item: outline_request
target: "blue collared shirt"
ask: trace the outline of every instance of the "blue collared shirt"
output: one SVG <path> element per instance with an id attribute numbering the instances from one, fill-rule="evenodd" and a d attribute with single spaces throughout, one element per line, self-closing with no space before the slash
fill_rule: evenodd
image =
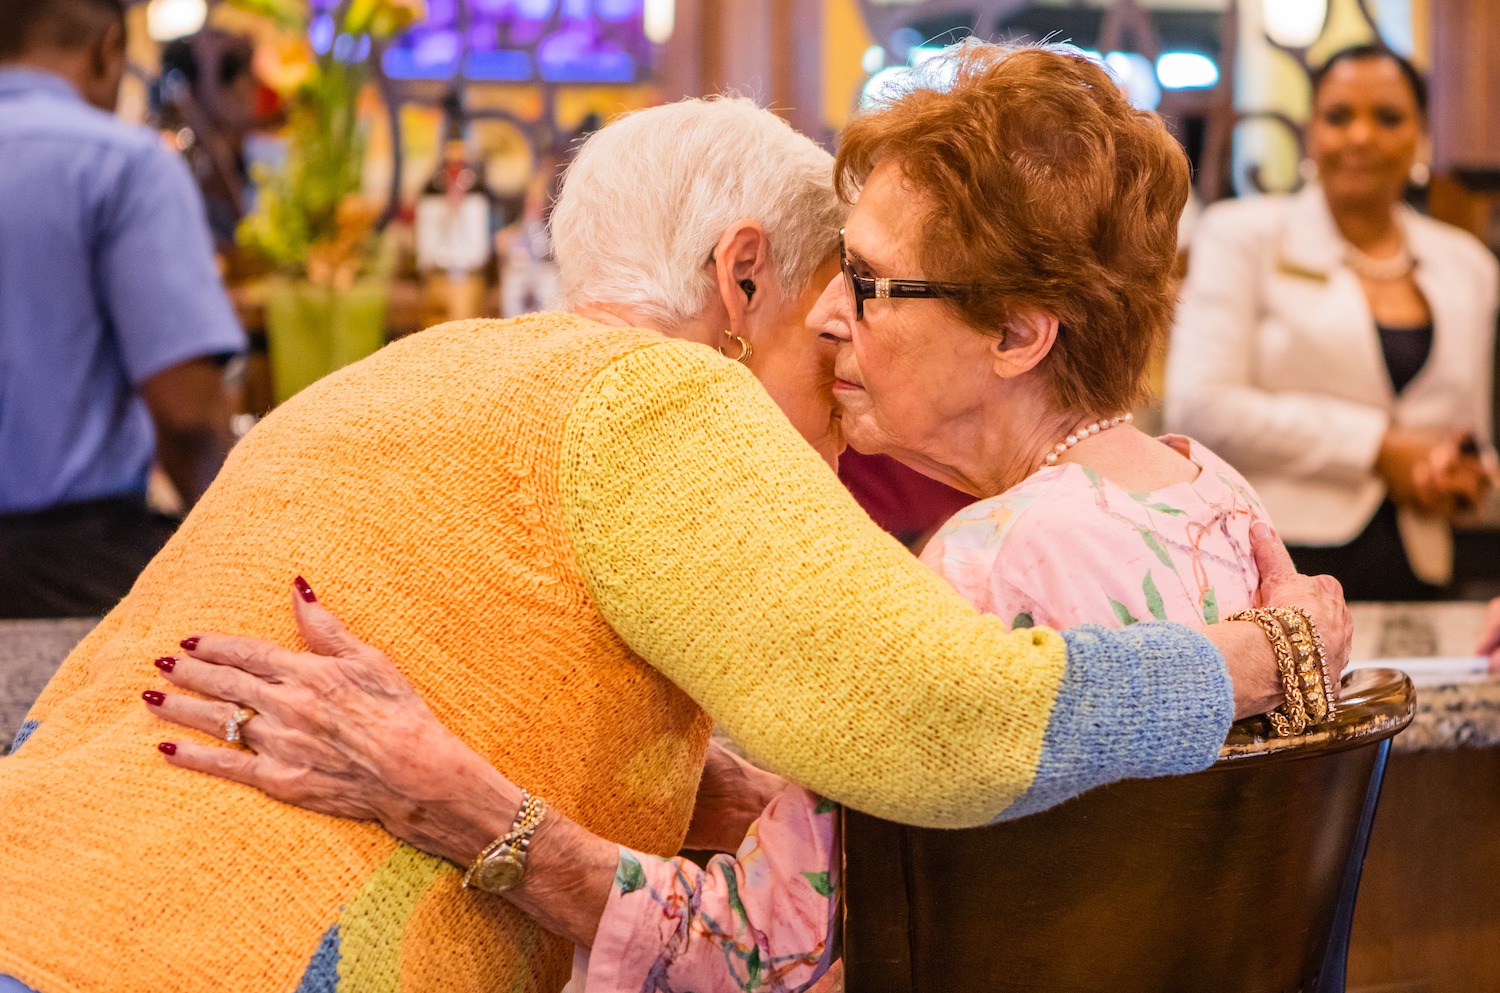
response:
<path id="1" fill-rule="evenodd" d="M 0 68 L 0 513 L 35 510 L 63 503 L 143 493 L 155 449 L 153 423 L 136 386 L 168 367 L 203 356 L 240 352 L 246 344 L 215 267 L 201 199 L 184 162 L 162 147 L 154 133 L 123 122 L 86 104 L 66 80 L 38 69 Z"/>

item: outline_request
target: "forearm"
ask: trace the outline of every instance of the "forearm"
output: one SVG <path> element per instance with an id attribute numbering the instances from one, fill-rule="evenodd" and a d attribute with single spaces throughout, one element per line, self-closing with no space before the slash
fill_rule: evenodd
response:
<path id="1" fill-rule="evenodd" d="M 702 868 L 681 858 L 663 859 L 619 849 L 619 866 L 593 946 L 588 993 L 636 993 L 643 989 L 693 990 L 697 993 L 788 993 L 805 988 L 826 969 L 833 955 L 830 939 L 838 899 L 836 807 L 797 787 L 789 787 L 767 807 L 734 856 L 719 855 Z"/>
<path id="2" fill-rule="evenodd" d="M 156 435 L 157 457 L 185 505 L 191 507 L 202 496 L 221 468 L 231 446 L 230 414 L 222 370 L 213 358 L 204 357 L 183 362 L 158 372 L 141 383 L 140 389 L 152 418 Z"/>
<path id="3" fill-rule="evenodd" d="M 1114 780 L 1192 773 L 1216 762 L 1232 719 L 1233 693 L 1225 662 L 1215 643 L 1198 630 L 1178 624 L 1152 621 L 1115 629 L 1083 624 L 1063 631 L 1069 649 L 1067 668 L 1049 723 L 1031 788 L 1002 813 L 1005 819 L 1029 815 L 1057 804 L 1088 789 Z"/>
<path id="4" fill-rule="evenodd" d="M 602 613 L 622 639 L 686 692 L 771 769 L 828 797 L 880 816 L 921 825 L 957 827 L 986 823 L 1011 808 L 1040 778 L 1085 789 L 1160 764 L 1169 770 L 1216 755 L 1228 725 L 1229 693 L 1220 656 L 1199 636 L 1162 634 L 1150 660 L 1132 657 L 1143 637 L 1100 632 L 1078 654 L 1053 631 L 1009 631 L 998 618 L 982 616 L 872 523 L 742 369 L 670 343 L 633 352 L 590 387 L 568 420 L 560 488 L 573 549 Z M 1134 698 L 1174 734 L 1146 755 L 1054 747 L 1051 766 L 1042 753 L 1075 726 L 1055 719 L 1076 696 L 1075 674 L 1089 701 Z M 1141 674 L 1148 669 L 1157 696 L 1140 694 Z M 725 405 L 738 412 L 732 422 L 721 416 Z M 1081 727 L 1090 714 L 1074 708 Z"/>
<path id="5" fill-rule="evenodd" d="M 619 865 L 619 847 L 588 831 L 557 812 L 552 810 L 538 828 L 531 845 L 526 874 L 518 886 L 504 896 L 520 910 L 537 920 L 543 928 L 584 948 L 592 947 Z"/>
<path id="6" fill-rule="evenodd" d="M 466 870 L 488 845 L 511 830 L 522 802 L 521 789 L 454 738 L 447 748 L 428 749 L 425 754 L 445 754 L 422 779 L 435 787 L 424 796 L 391 796 L 381 821 L 387 830 L 412 846 L 446 859 Z M 550 931 L 584 947 L 591 946 L 616 872 L 618 847 L 587 831 L 556 810 L 550 810 L 533 835 L 523 882 L 503 896 Z M 490 899 L 476 892 L 475 899 Z"/>
<path id="7" fill-rule="evenodd" d="M 782 778 L 759 768 L 716 742 L 709 749 L 684 847 L 690 849 L 724 852 L 731 852 L 738 849 L 751 825 L 772 801 L 784 791 L 789 783 Z"/>
<path id="8" fill-rule="evenodd" d="M 1203 632 L 1216 646 L 1223 656 L 1234 688 L 1235 720 L 1269 712 L 1282 703 L 1283 693 L 1278 677 L 1278 671 L 1265 636 L 1257 625 L 1249 622 L 1227 622 L 1209 626 Z"/>
<path id="9" fill-rule="evenodd" d="M 227 456 L 231 443 L 227 417 L 223 424 L 204 424 L 196 428 L 157 432 L 157 459 L 187 508 L 193 506 L 213 481 Z"/>

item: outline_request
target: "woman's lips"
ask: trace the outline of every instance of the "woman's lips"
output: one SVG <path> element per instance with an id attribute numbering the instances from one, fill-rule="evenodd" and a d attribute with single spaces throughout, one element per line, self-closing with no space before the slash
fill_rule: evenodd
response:
<path id="1" fill-rule="evenodd" d="M 863 390 L 862 386 L 843 379 L 835 378 L 833 388 L 836 391 L 844 391 Z"/>

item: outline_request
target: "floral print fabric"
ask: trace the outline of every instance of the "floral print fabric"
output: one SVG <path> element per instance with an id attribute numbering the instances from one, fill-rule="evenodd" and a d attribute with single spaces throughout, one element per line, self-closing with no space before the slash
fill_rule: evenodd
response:
<path id="1" fill-rule="evenodd" d="M 921 557 L 976 607 L 1022 626 L 1067 627 L 1083 623 L 1121 626 L 1152 618 L 1200 626 L 1251 606 L 1257 578 L 1249 537 L 1250 524 L 1265 517 L 1258 499 L 1239 473 L 1191 439 L 1169 436 L 1160 439 L 1199 466 L 1195 480 L 1149 492 L 1129 492 L 1076 463 L 1066 463 L 1039 471 L 1009 491 L 961 510 L 934 536 Z M 841 985 L 836 974 L 823 975 L 835 953 L 830 942 L 836 903 L 837 827 L 835 805 L 797 786 L 788 787 L 753 826 L 735 858 L 719 855 L 704 870 L 683 859 L 662 859 L 622 849 L 617 876 L 591 952 L 587 993 L 791 993 L 808 988 L 827 993 Z"/>
<path id="2" fill-rule="evenodd" d="M 1257 579 L 1249 535 L 1251 523 L 1266 516 L 1249 484 L 1227 463 L 1192 440 L 1171 435 L 1161 439 L 1200 468 L 1195 480 L 1148 492 L 1129 492 L 1079 464 L 1067 463 L 1041 470 L 1010 490 L 960 511 L 936 534 L 921 557 L 980 610 L 1008 619 L 1013 627 L 1043 626 L 1060 629 L 1086 623 L 1121 626 L 1152 619 L 1202 626 L 1249 607 Z"/>
<path id="3" fill-rule="evenodd" d="M 705 870 L 682 858 L 665 859 L 621 849 L 616 878 L 591 953 L 586 990 L 590 993 L 779 993 L 803 989 L 826 969 L 833 953 L 827 940 L 833 929 L 837 823 L 836 805 L 796 786 L 789 786 L 755 822 L 735 856 L 716 855 Z"/>

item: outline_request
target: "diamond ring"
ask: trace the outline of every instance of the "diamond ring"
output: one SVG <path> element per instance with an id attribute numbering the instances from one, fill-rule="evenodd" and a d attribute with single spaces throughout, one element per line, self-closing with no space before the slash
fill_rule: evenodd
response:
<path id="1" fill-rule="evenodd" d="M 256 716 L 257 712 L 249 707 L 242 707 L 235 710 L 225 724 L 224 733 L 225 740 L 230 743 L 242 743 L 242 728 L 249 720 Z"/>

